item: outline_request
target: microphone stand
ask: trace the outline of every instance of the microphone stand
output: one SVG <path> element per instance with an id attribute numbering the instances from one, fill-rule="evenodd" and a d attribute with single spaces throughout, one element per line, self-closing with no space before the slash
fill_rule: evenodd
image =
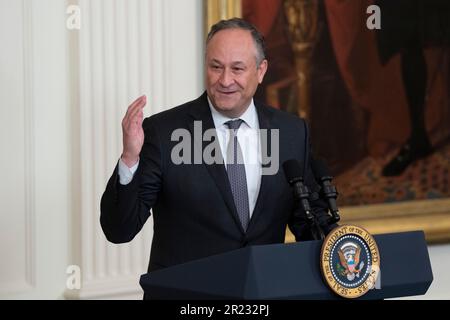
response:
<path id="1" fill-rule="evenodd" d="M 325 176 L 320 178 L 322 182 L 322 191 L 325 197 L 328 201 L 330 205 L 329 212 L 330 210 L 331 216 L 329 219 L 329 223 L 333 224 L 338 222 L 339 220 L 340 222 L 340 216 L 339 211 L 335 202 L 337 198 L 338 194 L 336 187 L 329 182 L 331 181 L 332 177 L 328 176 Z"/>
<path id="2" fill-rule="evenodd" d="M 316 181 L 320 181 L 321 185 L 321 193 L 328 202 L 328 208 L 331 215 L 329 216 L 328 221 L 328 225 L 333 225 L 340 221 L 340 216 L 336 201 L 338 194 L 337 190 L 335 186 L 331 184 L 332 178 L 333 178 L 329 172 L 328 168 L 324 160 L 318 159 L 312 159 L 311 165 L 314 176 Z"/>
<path id="3" fill-rule="evenodd" d="M 311 231 L 314 240 L 321 240 L 325 238 L 324 232 L 320 225 L 318 224 L 314 215 L 312 212 L 309 202 L 309 190 L 307 186 L 303 182 L 303 178 L 297 178 L 293 181 L 294 191 L 297 197 L 300 201 L 305 212 L 307 220 L 308 225 Z"/>

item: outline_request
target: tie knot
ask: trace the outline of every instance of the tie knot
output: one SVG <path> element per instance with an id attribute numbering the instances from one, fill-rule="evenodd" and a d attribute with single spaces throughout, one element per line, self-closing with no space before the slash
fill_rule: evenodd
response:
<path id="1" fill-rule="evenodd" d="M 239 128 L 244 121 L 241 119 L 235 119 L 237 120 L 233 120 L 227 121 L 225 124 L 229 127 L 227 128 L 231 129 L 235 131 Z"/>

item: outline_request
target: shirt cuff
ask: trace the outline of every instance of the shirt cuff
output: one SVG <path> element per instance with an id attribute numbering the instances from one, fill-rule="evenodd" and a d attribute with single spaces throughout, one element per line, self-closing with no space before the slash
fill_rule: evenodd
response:
<path id="1" fill-rule="evenodd" d="M 121 185 L 125 185 L 129 184 L 132 180 L 135 173 L 137 169 L 139 164 L 139 159 L 137 162 L 134 166 L 130 168 L 123 162 L 121 158 L 119 160 L 118 167 L 119 181 Z"/>

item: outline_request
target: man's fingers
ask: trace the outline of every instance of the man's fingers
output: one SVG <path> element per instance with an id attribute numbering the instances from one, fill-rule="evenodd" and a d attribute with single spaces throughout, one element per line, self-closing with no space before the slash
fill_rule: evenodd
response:
<path id="1" fill-rule="evenodd" d="M 129 117 L 130 120 L 133 120 L 138 114 L 143 113 L 143 108 L 144 108 L 146 104 L 146 100 L 144 99 L 140 104 L 136 105 L 134 109 L 130 112 Z"/>
<path id="2" fill-rule="evenodd" d="M 142 96 L 137 99 L 128 107 L 126 112 L 124 118 L 128 117 L 132 111 L 133 110 L 137 107 L 136 106 L 140 104 L 142 99 L 143 99 L 143 96 Z"/>
<path id="3" fill-rule="evenodd" d="M 143 121 L 143 113 L 142 111 L 139 113 L 138 114 L 135 119 L 136 119 L 135 122 L 137 125 L 141 125 Z"/>
<path id="4" fill-rule="evenodd" d="M 146 103 L 146 96 L 144 95 L 136 99 L 128 108 L 125 117 L 129 116 L 134 113 L 135 110 L 144 107 Z"/>
<path id="5" fill-rule="evenodd" d="M 143 119 L 143 114 L 142 110 L 138 110 L 138 112 L 134 115 L 129 117 L 125 123 L 126 128 L 128 128 L 134 125 L 138 125 L 139 127 L 142 123 Z"/>
<path id="6" fill-rule="evenodd" d="M 125 116 L 123 120 L 123 124 L 129 123 L 130 121 L 132 122 L 133 120 L 140 111 L 142 113 L 143 106 L 144 108 L 146 104 L 146 96 L 144 95 L 139 98 L 134 102 L 130 105 Z"/>
<path id="7" fill-rule="evenodd" d="M 123 129 L 128 131 L 129 130 L 134 128 L 135 127 L 140 127 L 142 124 L 143 118 L 143 114 L 141 115 L 137 114 L 137 115 L 133 117 L 123 121 L 122 124 Z"/>
<path id="8" fill-rule="evenodd" d="M 130 115 L 126 122 L 126 126 L 129 127 L 136 125 L 141 125 L 143 118 L 143 113 L 142 109 L 138 109 L 134 114 Z"/>
<path id="9" fill-rule="evenodd" d="M 143 95 L 138 98 L 128 107 L 128 111 L 129 111 L 134 108 L 138 105 L 139 105 L 143 102 L 145 102 L 146 98 L 146 97 L 147 96 Z"/>

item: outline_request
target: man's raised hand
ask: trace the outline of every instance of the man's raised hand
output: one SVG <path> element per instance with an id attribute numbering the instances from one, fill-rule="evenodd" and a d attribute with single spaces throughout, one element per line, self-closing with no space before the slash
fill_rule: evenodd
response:
<path id="1" fill-rule="evenodd" d="M 144 132 L 142 127 L 143 115 L 143 108 L 145 107 L 147 100 L 145 94 L 136 100 L 129 106 L 127 111 L 122 121 L 123 143 L 123 152 L 121 158 L 124 163 L 130 168 L 138 162 L 140 153 L 144 142 Z"/>

